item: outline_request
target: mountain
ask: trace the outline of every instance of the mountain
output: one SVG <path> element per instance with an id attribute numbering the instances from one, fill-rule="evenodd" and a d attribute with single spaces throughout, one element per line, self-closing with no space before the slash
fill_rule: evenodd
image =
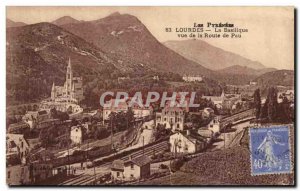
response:
<path id="1" fill-rule="evenodd" d="M 191 74 L 212 75 L 212 71 L 182 56 L 170 49 L 166 47 L 157 40 L 142 23 L 139 19 L 134 16 L 127 14 L 121 14 L 117 12 L 98 20 L 66 24 L 60 26 L 63 28 L 93 44 L 109 54 L 119 62 L 116 63 L 120 66 L 125 67 L 139 68 L 145 70 L 150 69 L 156 71 L 177 73 L 182 74 L 187 73 Z"/>
<path id="2" fill-rule="evenodd" d="M 62 85 L 65 79 L 65 75 L 68 59 L 70 57 L 75 75 L 84 76 L 84 83 L 89 78 L 93 79 L 97 76 L 106 76 L 118 70 L 114 65 L 115 61 L 111 59 L 104 53 L 96 47 L 77 36 L 51 23 L 37 23 L 39 24 L 28 25 L 21 27 L 12 27 L 6 29 L 7 40 L 6 45 L 6 49 L 7 55 L 6 59 L 7 65 L 7 94 L 8 102 L 16 100 L 23 102 L 33 101 L 34 99 L 38 99 L 42 96 L 48 97 L 49 95 L 53 81 L 58 85 Z"/>
<path id="3" fill-rule="evenodd" d="M 247 66 L 234 65 L 223 69 L 217 70 L 217 72 L 224 74 L 237 74 L 242 75 L 257 76 L 261 75 L 265 73 L 274 71 L 277 69 L 273 68 L 265 68 L 257 70 L 252 68 L 247 67 Z"/>
<path id="4" fill-rule="evenodd" d="M 28 25 L 26 23 L 20 22 L 15 22 L 9 19 L 6 19 L 6 25 L 7 29 L 9 27 L 18 27 Z"/>
<path id="5" fill-rule="evenodd" d="M 276 70 L 278 71 L 274 71 L 263 74 L 255 79 L 254 82 L 255 80 L 258 84 L 259 85 L 278 86 L 278 85 L 285 86 L 294 86 L 294 71 L 292 70 Z"/>
<path id="6" fill-rule="evenodd" d="M 78 23 L 81 22 L 69 16 L 64 16 L 62 17 L 57 19 L 53 21 L 52 20 L 52 24 L 59 25 L 57 26 L 68 24 L 74 23 Z"/>
<path id="7" fill-rule="evenodd" d="M 236 65 L 245 66 L 255 69 L 261 69 L 266 68 L 260 63 L 243 57 L 239 55 L 222 49 L 211 45 L 203 40 L 184 40 L 180 41 L 168 41 L 163 44 L 186 58 L 198 63 L 203 66 L 210 69 L 214 70 L 218 70 L 223 69 L 227 67 Z"/>

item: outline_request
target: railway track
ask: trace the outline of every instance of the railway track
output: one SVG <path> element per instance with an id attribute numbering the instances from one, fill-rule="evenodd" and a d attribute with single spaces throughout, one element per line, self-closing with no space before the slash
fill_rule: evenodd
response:
<path id="1" fill-rule="evenodd" d="M 143 149 L 141 149 L 130 154 L 120 158 L 120 159 L 124 161 L 129 160 L 130 156 L 133 158 L 135 158 L 143 155 L 143 154 L 150 157 L 155 153 L 158 153 L 163 151 L 169 148 L 169 146 L 168 141 L 164 141 L 162 142 L 161 142 Z M 65 181 L 58 185 L 89 185 L 93 184 L 94 180 L 95 180 L 95 176 L 91 175 L 88 175 L 84 173 L 82 173 L 77 176 L 71 179 Z M 96 166 L 97 168 L 101 167 L 102 168 L 110 168 L 112 162 L 113 161 L 109 162 Z M 97 174 L 96 173 L 96 177 L 98 177 L 101 175 Z"/>

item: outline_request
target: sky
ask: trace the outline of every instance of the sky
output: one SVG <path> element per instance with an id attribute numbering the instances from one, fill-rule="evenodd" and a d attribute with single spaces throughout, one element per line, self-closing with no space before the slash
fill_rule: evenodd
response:
<path id="1" fill-rule="evenodd" d="M 63 16 L 70 16 L 78 20 L 82 20 L 86 21 L 99 19 L 107 16 L 115 12 L 126 13 L 136 16 L 160 42 L 171 40 L 180 40 L 175 32 L 169 34 L 165 30 L 166 27 L 176 28 L 185 27 L 193 27 L 194 23 L 201 23 L 206 24 L 207 22 L 216 23 L 231 23 L 240 28 L 247 28 L 249 32 L 243 33 L 241 38 L 202 39 L 211 44 L 225 50 L 233 52 L 250 59 L 254 61 L 258 61 L 267 67 L 273 67 L 279 69 L 294 69 L 294 7 L 6 7 L 6 17 L 14 21 L 23 22 L 30 24 L 41 22 L 50 22 Z"/>

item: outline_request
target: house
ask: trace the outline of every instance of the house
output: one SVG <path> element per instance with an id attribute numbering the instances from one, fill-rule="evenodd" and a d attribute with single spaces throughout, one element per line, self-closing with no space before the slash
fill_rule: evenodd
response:
<path id="1" fill-rule="evenodd" d="M 285 95 L 289 101 L 294 101 L 294 90 L 287 90 L 285 93 Z"/>
<path id="2" fill-rule="evenodd" d="M 13 185 L 11 186 L 18 185 L 31 185 L 35 183 L 38 183 L 47 179 L 53 176 L 53 165 L 50 163 L 43 163 L 33 162 L 32 164 L 22 165 L 7 166 L 6 171 L 6 180 L 8 185 Z"/>
<path id="3" fill-rule="evenodd" d="M 129 77 L 118 77 L 117 82 L 118 80 L 118 84 L 119 83 L 123 81 L 129 80 L 131 78 Z"/>
<path id="4" fill-rule="evenodd" d="M 225 98 L 225 95 L 224 90 L 220 96 L 202 96 L 203 99 L 206 99 L 212 101 L 214 104 L 215 105 L 217 106 L 218 104 L 218 107 L 222 106 L 223 102 Z"/>
<path id="5" fill-rule="evenodd" d="M 39 123 L 46 120 L 50 119 L 50 113 L 45 110 L 41 110 L 39 111 L 27 111 L 27 113 L 22 117 L 24 118 L 22 118 L 24 122 L 25 122 L 29 125 L 31 129 L 36 127 L 38 124 Z"/>
<path id="6" fill-rule="evenodd" d="M 210 139 L 213 138 L 214 134 L 215 133 L 211 130 L 207 128 L 199 128 L 198 131 L 197 131 L 200 136 Z"/>
<path id="7" fill-rule="evenodd" d="M 159 76 L 155 75 L 157 76 L 153 76 L 153 80 L 158 81 L 159 81 Z"/>
<path id="8" fill-rule="evenodd" d="M 124 172 L 124 161 L 122 160 L 117 160 L 113 161 L 113 162 L 111 166 L 111 172 L 112 180 L 115 181 L 123 181 L 125 179 Z"/>
<path id="9" fill-rule="evenodd" d="M 9 159 L 11 157 L 17 156 L 23 165 L 24 164 L 27 162 L 27 157 L 31 149 L 28 142 L 27 141 L 22 134 L 7 134 L 6 139 L 6 155 Z"/>
<path id="10" fill-rule="evenodd" d="M 197 82 L 195 81 L 201 82 L 203 80 L 201 76 L 197 75 L 184 75 L 182 79 L 186 82 Z"/>
<path id="11" fill-rule="evenodd" d="M 219 133 L 221 129 L 220 126 L 220 119 L 217 117 L 216 117 L 212 119 L 207 126 L 207 129 L 212 131 L 214 134 Z"/>
<path id="12" fill-rule="evenodd" d="M 8 133 L 17 134 L 23 134 L 23 132 L 29 129 L 30 129 L 30 128 L 29 124 L 23 121 L 21 121 L 17 123 L 10 124 L 8 128 Z"/>
<path id="13" fill-rule="evenodd" d="M 220 96 L 202 96 L 202 98 L 212 101 L 217 108 L 220 109 L 231 109 L 233 104 L 241 100 L 241 94 L 237 93 L 237 91 L 234 92 L 236 93 L 229 94 L 225 94 L 223 90 L 222 93 Z"/>
<path id="14" fill-rule="evenodd" d="M 153 114 L 153 107 L 151 106 L 147 107 L 143 105 L 144 106 L 139 106 L 136 102 L 134 105 L 133 103 L 132 109 L 135 118 L 141 118 L 149 116 L 152 116 Z"/>
<path id="15" fill-rule="evenodd" d="M 281 103 L 285 97 L 288 101 L 289 101 L 293 102 L 294 100 L 294 90 L 287 90 L 284 92 L 278 93 L 277 98 L 278 103 Z"/>
<path id="16" fill-rule="evenodd" d="M 13 166 L 7 166 L 6 169 L 6 183 L 11 186 L 24 185 L 29 184 L 31 183 L 30 170 L 30 166 L 28 165 L 15 165 Z"/>
<path id="17" fill-rule="evenodd" d="M 80 125 L 76 126 L 71 127 L 70 138 L 72 142 L 73 143 L 77 145 L 77 144 L 81 144 L 82 142 L 83 135 L 82 134 L 82 130 Z"/>
<path id="18" fill-rule="evenodd" d="M 30 165 L 32 177 L 32 181 L 33 183 L 40 182 L 44 180 L 46 180 L 53 176 L 53 165 L 50 163 L 45 163 L 35 162 Z"/>
<path id="19" fill-rule="evenodd" d="M 125 101 L 119 100 L 121 101 L 117 104 L 119 105 L 115 105 L 116 101 L 115 99 L 112 99 L 108 101 L 104 104 L 103 111 L 103 121 L 105 121 L 109 119 L 109 115 L 113 112 L 117 113 L 120 112 L 127 112 L 129 107 L 128 106 L 127 102 Z"/>
<path id="20" fill-rule="evenodd" d="M 211 108 L 204 108 L 202 113 L 202 117 L 205 118 L 209 118 L 213 116 L 214 114 L 214 110 Z"/>
<path id="21" fill-rule="evenodd" d="M 184 132 L 177 132 L 170 136 L 169 142 L 171 146 L 170 149 L 171 152 L 176 153 L 189 154 L 198 152 L 204 149 L 206 145 L 206 139 L 194 133 L 190 133 L 192 132 L 189 130 L 188 130 Z"/>
<path id="22" fill-rule="evenodd" d="M 112 164 L 111 168 L 111 172 L 112 180 L 115 181 L 131 181 L 140 179 L 144 179 L 150 176 L 150 167 L 151 159 L 147 156 L 143 155 L 135 158 L 130 158 L 129 160 L 124 162 L 123 160 L 115 160 Z"/>
<path id="23" fill-rule="evenodd" d="M 173 132 L 174 131 L 183 131 L 184 129 L 184 125 L 185 115 L 184 108 L 175 106 L 171 106 L 171 102 L 167 102 L 165 107 L 162 110 L 162 112 L 157 112 L 156 115 L 156 126 L 161 125 L 165 125 L 167 129 L 171 128 Z"/>

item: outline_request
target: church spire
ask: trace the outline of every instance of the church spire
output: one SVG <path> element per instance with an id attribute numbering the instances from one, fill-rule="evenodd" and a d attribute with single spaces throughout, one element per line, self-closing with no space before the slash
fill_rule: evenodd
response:
<path id="1" fill-rule="evenodd" d="M 70 56 L 68 62 L 68 67 L 71 68 L 71 61 Z"/>
<path id="2" fill-rule="evenodd" d="M 53 81 L 52 90 L 53 92 L 55 89 L 55 83 Z"/>

